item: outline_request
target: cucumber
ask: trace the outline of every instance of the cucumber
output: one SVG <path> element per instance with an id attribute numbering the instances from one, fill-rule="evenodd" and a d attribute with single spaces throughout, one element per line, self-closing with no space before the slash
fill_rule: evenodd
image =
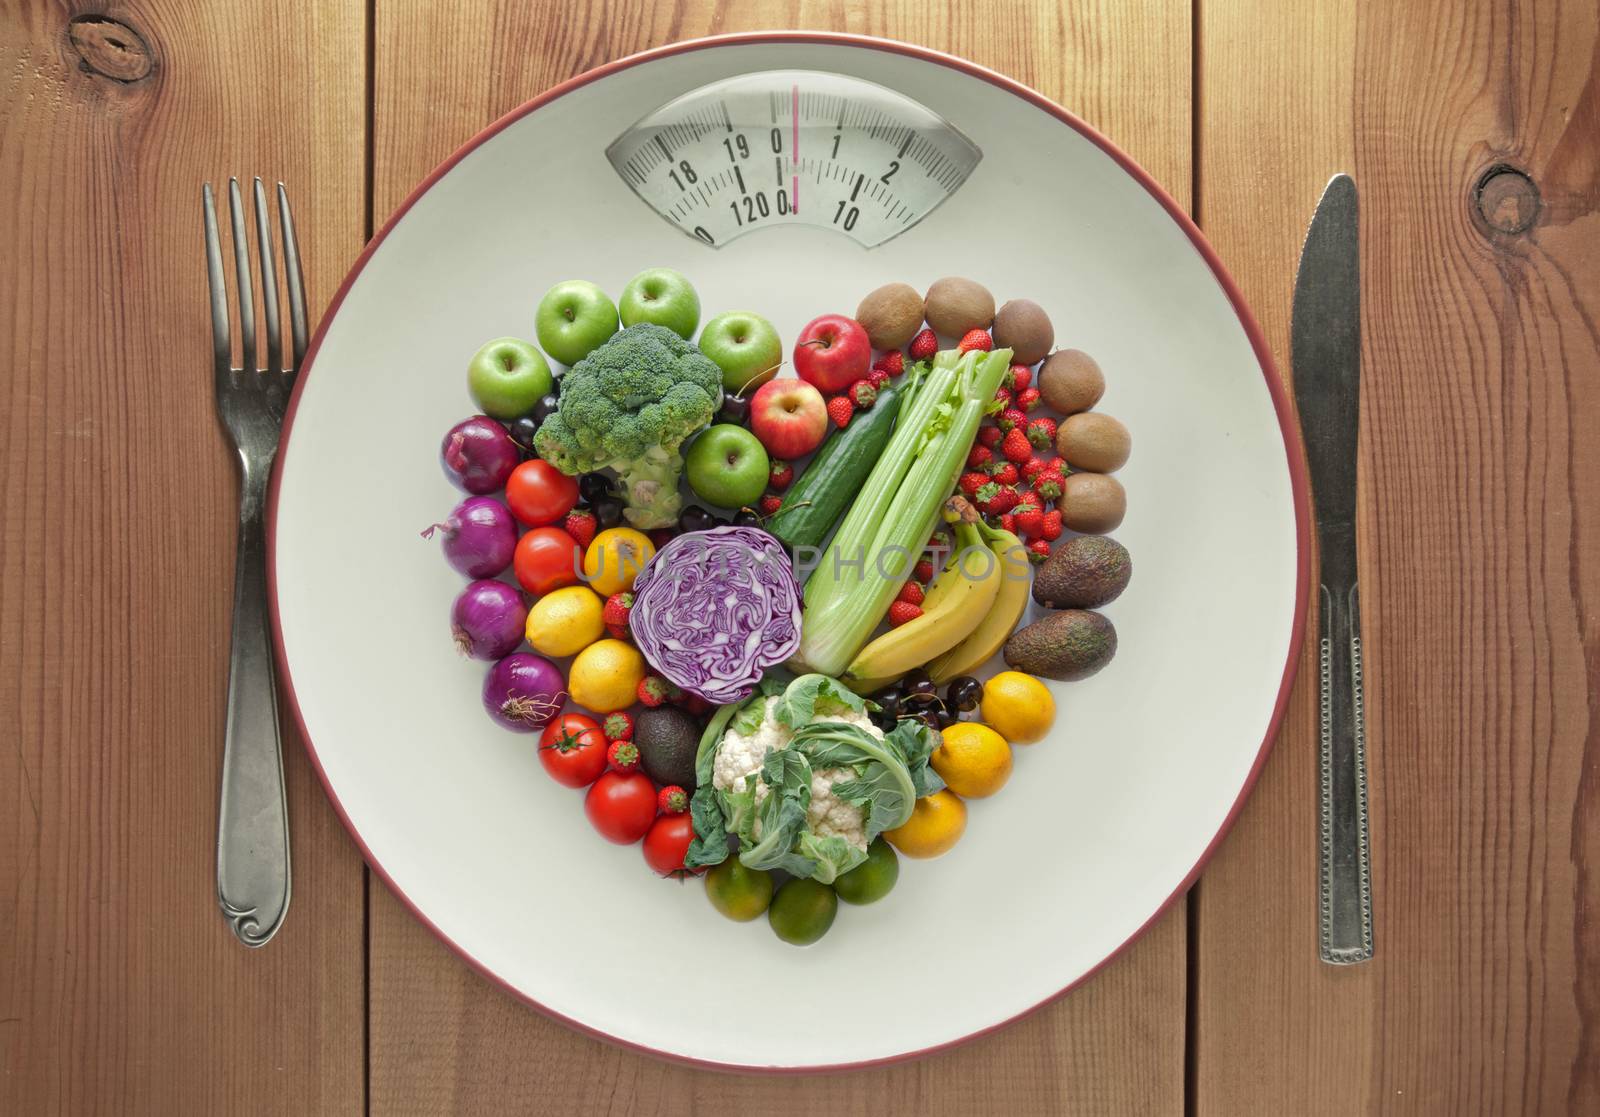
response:
<path id="1" fill-rule="evenodd" d="M 830 435 L 783 499 L 780 508 L 764 526 L 790 548 L 817 548 L 859 491 L 890 438 L 901 401 L 900 387 L 890 384 L 880 390 L 873 407 Z"/>

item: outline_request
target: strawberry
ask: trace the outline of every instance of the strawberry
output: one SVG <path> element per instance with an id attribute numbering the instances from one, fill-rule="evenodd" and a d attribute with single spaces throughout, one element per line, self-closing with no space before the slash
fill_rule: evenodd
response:
<path id="1" fill-rule="evenodd" d="M 769 492 L 761 496 L 758 507 L 760 512 L 765 518 L 776 514 L 782 505 L 782 499 L 777 493 Z"/>
<path id="2" fill-rule="evenodd" d="M 924 592 L 922 586 L 914 581 L 907 581 L 901 588 L 895 600 L 919 606 L 924 602 Z"/>
<path id="3" fill-rule="evenodd" d="M 679 534 L 678 530 L 674 527 L 664 527 L 651 530 L 648 535 L 654 547 L 658 550 L 669 542 Z"/>
<path id="4" fill-rule="evenodd" d="M 1016 485 L 1020 479 L 1017 465 L 1009 461 L 997 463 L 991 470 L 992 479 L 1003 485 Z"/>
<path id="5" fill-rule="evenodd" d="M 847 390 L 848 397 L 855 406 L 863 410 L 871 408 L 877 397 L 877 390 L 868 380 L 857 380 Z"/>
<path id="6" fill-rule="evenodd" d="M 1016 400 L 1017 406 L 1025 412 L 1030 412 L 1039 406 L 1042 397 L 1038 389 L 1029 387 L 1017 393 Z"/>
<path id="7" fill-rule="evenodd" d="M 610 744 L 606 754 L 608 763 L 616 771 L 625 773 L 633 771 L 637 768 L 640 762 L 640 755 L 638 747 L 630 741 L 620 740 Z"/>
<path id="8" fill-rule="evenodd" d="M 1002 434 L 1010 432 L 1012 429 L 1024 426 L 1027 420 L 1026 414 L 1022 410 L 1013 407 L 1003 410 L 998 416 L 997 425 Z"/>
<path id="9" fill-rule="evenodd" d="M 1018 504 L 1015 514 L 1015 532 L 1030 541 L 1040 536 L 1043 524 L 1043 514 L 1038 505 L 1027 501 Z"/>
<path id="10" fill-rule="evenodd" d="M 994 399 L 1001 406 L 995 410 L 1001 410 L 1012 406 L 1014 397 L 1012 391 L 1003 385 L 997 388 Z"/>
<path id="11" fill-rule="evenodd" d="M 660 707 L 669 700 L 674 687 L 659 675 L 648 675 L 637 685 L 636 694 L 641 704 L 650 708 Z"/>
<path id="12" fill-rule="evenodd" d="M 769 486 L 774 490 L 781 492 L 786 490 L 792 482 L 794 475 L 793 466 L 788 462 L 773 458 L 770 463 L 769 478 Z"/>
<path id="13" fill-rule="evenodd" d="M 980 427 L 977 436 L 977 440 L 980 445 L 991 450 L 1001 441 L 1004 433 L 997 426 L 985 425 Z"/>
<path id="14" fill-rule="evenodd" d="M 932 358 L 938 350 L 938 340 L 932 328 L 923 328 L 912 340 L 909 347 L 910 356 L 915 360 L 927 360 Z"/>
<path id="15" fill-rule="evenodd" d="M 993 351 L 993 339 L 987 331 L 980 328 L 976 328 L 966 332 L 960 340 L 957 347 L 959 352 L 964 353 L 975 350 L 985 352 Z"/>
<path id="16" fill-rule="evenodd" d="M 1054 541 L 1060 537 L 1063 529 L 1061 512 L 1056 509 L 1043 513 L 1040 534 L 1045 541 Z"/>
<path id="17" fill-rule="evenodd" d="M 670 815 L 679 815 L 684 813 L 688 810 L 689 802 L 689 796 L 681 786 L 675 784 L 662 787 L 659 792 L 657 800 L 659 812 Z"/>
<path id="18" fill-rule="evenodd" d="M 1030 459 L 1032 455 L 1032 446 L 1023 430 L 1019 427 L 1013 427 L 1005 436 L 1001 449 L 1004 456 L 1013 462 L 1019 464 Z"/>
<path id="19" fill-rule="evenodd" d="M 959 480 L 959 487 L 963 494 L 969 497 L 974 496 L 980 488 L 989 482 L 989 478 L 982 472 L 973 471 L 964 474 Z"/>
<path id="20" fill-rule="evenodd" d="M 873 367 L 880 369 L 892 377 L 901 375 L 904 370 L 904 356 L 900 351 L 894 350 L 886 353 L 877 360 Z"/>
<path id="21" fill-rule="evenodd" d="M 869 372 L 867 379 L 874 389 L 882 389 L 891 379 L 890 374 L 882 368 L 874 367 Z"/>
<path id="22" fill-rule="evenodd" d="M 974 497 L 983 513 L 994 516 L 1000 516 L 1011 511 L 1017 502 L 1017 493 L 1012 489 L 990 481 L 979 490 Z"/>
<path id="23" fill-rule="evenodd" d="M 1002 530 L 1015 533 L 1016 527 L 1015 516 L 1009 512 L 999 517 L 999 525 Z"/>
<path id="24" fill-rule="evenodd" d="M 1032 374 L 1028 366 L 1020 364 L 1012 364 L 1009 368 L 1004 379 L 1006 386 L 1017 392 L 1027 389 L 1031 383 Z"/>
<path id="25" fill-rule="evenodd" d="M 1055 420 L 1042 416 L 1029 420 L 1026 426 L 1026 435 L 1032 444 L 1041 449 L 1047 449 L 1052 445 L 1055 439 L 1057 428 Z"/>
<path id="26" fill-rule="evenodd" d="M 1031 484 L 1045 469 L 1045 462 L 1037 458 L 1032 458 L 1027 462 L 1021 464 L 1021 476 Z"/>
<path id="27" fill-rule="evenodd" d="M 1047 501 L 1055 501 L 1061 497 L 1064 485 L 1064 479 L 1060 473 L 1053 469 L 1044 469 L 1034 480 L 1034 486 L 1040 497 Z"/>
<path id="28" fill-rule="evenodd" d="M 913 578 L 920 583 L 926 584 L 932 580 L 934 573 L 933 563 L 926 558 L 918 561 L 913 570 Z"/>
<path id="29" fill-rule="evenodd" d="M 586 549 L 597 533 L 598 526 L 596 516 L 587 509 L 575 509 L 568 513 L 563 526 L 567 533 L 572 536 L 580 548 Z"/>
<path id="30" fill-rule="evenodd" d="M 610 595 L 605 602 L 602 615 L 603 623 L 612 637 L 625 640 L 628 636 L 628 618 L 633 602 L 633 596 L 631 592 L 624 591 Z"/>
<path id="31" fill-rule="evenodd" d="M 826 408 L 829 418 L 841 429 L 849 425 L 855 407 L 847 396 L 840 395 L 830 398 L 827 402 Z"/>
<path id="32" fill-rule="evenodd" d="M 1050 544 L 1047 540 L 1040 538 L 1026 543 L 1030 562 L 1036 565 L 1041 564 L 1050 556 Z"/>
<path id="33" fill-rule="evenodd" d="M 969 469 L 978 470 L 985 470 L 989 468 L 993 460 L 994 455 L 991 449 L 982 445 L 975 445 L 969 453 L 966 464 Z"/>
<path id="34" fill-rule="evenodd" d="M 1052 455 L 1042 460 L 1045 470 L 1052 470 L 1060 473 L 1064 476 L 1070 472 L 1070 468 L 1063 458 L 1057 455 Z"/>
<path id="35" fill-rule="evenodd" d="M 887 615 L 887 620 L 892 627 L 896 627 L 922 616 L 922 611 L 920 607 L 911 603 L 897 600 L 890 605 Z"/>
<path id="36" fill-rule="evenodd" d="M 634 735 L 634 721 L 631 715 L 623 711 L 616 711 L 606 716 L 602 724 L 602 731 L 608 742 L 631 741 Z"/>

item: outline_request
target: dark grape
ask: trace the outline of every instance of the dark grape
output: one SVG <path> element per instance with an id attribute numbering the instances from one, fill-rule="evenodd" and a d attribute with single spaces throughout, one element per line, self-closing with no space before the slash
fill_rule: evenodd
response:
<path id="1" fill-rule="evenodd" d="M 695 532 L 708 530 L 717 525 L 717 520 L 710 512 L 698 505 L 688 505 L 681 511 L 679 519 L 679 529 L 685 532 Z"/>
<path id="2" fill-rule="evenodd" d="M 599 529 L 607 529 L 619 526 L 622 520 L 623 505 L 621 500 L 611 496 L 606 496 L 592 503 L 592 507 Z"/>
<path id="3" fill-rule="evenodd" d="M 898 717 L 902 700 L 902 695 L 897 687 L 891 687 L 873 696 L 874 700 L 880 705 L 882 714 L 892 721 Z"/>
<path id="4" fill-rule="evenodd" d="M 908 696 L 920 696 L 937 697 L 937 688 L 925 671 L 916 669 L 906 675 L 902 681 L 903 689 Z"/>
<path id="5" fill-rule="evenodd" d="M 541 423 L 551 414 L 557 410 L 559 405 L 559 397 L 555 394 L 548 394 L 540 399 L 533 409 L 532 416 L 536 422 Z"/>
<path id="6" fill-rule="evenodd" d="M 911 715 L 914 719 L 920 721 L 930 729 L 934 730 L 938 730 L 942 728 L 939 722 L 939 712 L 928 710 Z"/>
<path id="7" fill-rule="evenodd" d="M 947 685 L 946 692 L 947 701 L 952 708 L 964 712 L 971 712 L 978 708 L 981 700 L 983 689 L 978 680 L 970 676 L 961 676 L 954 679 Z"/>
<path id="8" fill-rule="evenodd" d="M 732 523 L 737 526 L 748 527 L 761 527 L 762 517 L 752 509 L 742 508 L 732 517 Z"/>
<path id="9" fill-rule="evenodd" d="M 729 395 L 725 395 L 718 417 L 720 421 L 742 425 L 747 422 L 750 412 L 750 402 L 747 398 Z"/>
<path id="10" fill-rule="evenodd" d="M 509 433 L 514 442 L 527 453 L 531 454 L 535 453 L 534 437 L 540 425 L 540 421 L 531 415 L 525 415 L 515 420 L 509 424 Z"/>
<path id="11" fill-rule="evenodd" d="M 945 708 L 941 707 L 935 714 L 936 723 L 936 727 L 942 730 L 956 723 L 958 719 L 958 715 Z"/>
<path id="12" fill-rule="evenodd" d="M 592 504 L 597 501 L 612 494 L 612 482 L 606 475 L 599 473 L 589 473 L 579 476 L 579 490 L 583 500 Z"/>

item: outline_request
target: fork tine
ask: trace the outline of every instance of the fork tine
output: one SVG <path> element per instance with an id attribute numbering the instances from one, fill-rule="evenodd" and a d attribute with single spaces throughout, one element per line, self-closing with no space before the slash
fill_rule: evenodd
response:
<path id="1" fill-rule="evenodd" d="M 230 177 L 229 186 L 238 301 L 241 316 L 242 368 L 247 373 L 255 373 L 259 368 L 256 349 L 254 309 L 250 274 L 248 237 L 237 179 Z"/>
<path id="2" fill-rule="evenodd" d="M 254 178 L 253 199 L 260 259 L 260 275 L 263 289 L 262 296 L 266 337 L 267 361 L 266 367 L 271 377 L 277 379 L 281 374 L 281 333 L 278 314 L 277 283 L 273 245 L 265 192 L 260 176 Z"/>
<path id="3" fill-rule="evenodd" d="M 289 302 L 293 359 L 289 370 L 291 374 L 297 373 L 303 360 L 307 345 L 307 318 L 301 265 L 290 207 L 285 187 L 280 181 L 277 190 L 285 263 L 285 273 Z"/>
<path id="4" fill-rule="evenodd" d="M 228 308 L 213 191 L 209 182 L 203 185 L 203 208 L 207 273 L 211 308 L 215 366 L 218 390 L 226 386 L 231 368 L 231 340 L 228 317 Z"/>

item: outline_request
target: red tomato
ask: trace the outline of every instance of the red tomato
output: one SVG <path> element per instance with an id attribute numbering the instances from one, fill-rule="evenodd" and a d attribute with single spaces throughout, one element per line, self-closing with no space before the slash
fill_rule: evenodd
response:
<path id="1" fill-rule="evenodd" d="M 561 587 L 575 584 L 579 581 L 582 553 L 573 537 L 561 528 L 539 526 L 524 533 L 516 546 L 513 565 L 517 581 L 530 593 L 541 595 Z"/>
<path id="2" fill-rule="evenodd" d="M 694 837 L 691 818 L 688 813 L 674 815 L 662 815 L 655 820 L 645 837 L 642 849 L 647 864 L 659 875 L 666 876 L 685 873 L 684 857 Z"/>
<path id="3" fill-rule="evenodd" d="M 534 459 L 522 463 L 515 468 L 506 483 L 505 500 L 516 518 L 525 525 L 534 527 L 552 524 L 562 520 L 575 506 L 579 493 L 577 479 L 563 473 L 548 462 Z"/>
<path id="4" fill-rule="evenodd" d="M 585 812 L 597 831 L 607 840 L 617 844 L 630 844 L 642 838 L 650 828 L 657 814 L 656 789 L 650 778 L 637 771 L 627 773 L 607 771 L 597 779 L 586 795 Z"/>
<path id="5" fill-rule="evenodd" d="M 592 784 L 606 768 L 607 742 L 597 722 L 592 718 L 579 714 L 563 714 L 544 729 L 539 742 L 539 755 L 544 768 L 555 781 L 567 787 L 580 788 Z"/>

